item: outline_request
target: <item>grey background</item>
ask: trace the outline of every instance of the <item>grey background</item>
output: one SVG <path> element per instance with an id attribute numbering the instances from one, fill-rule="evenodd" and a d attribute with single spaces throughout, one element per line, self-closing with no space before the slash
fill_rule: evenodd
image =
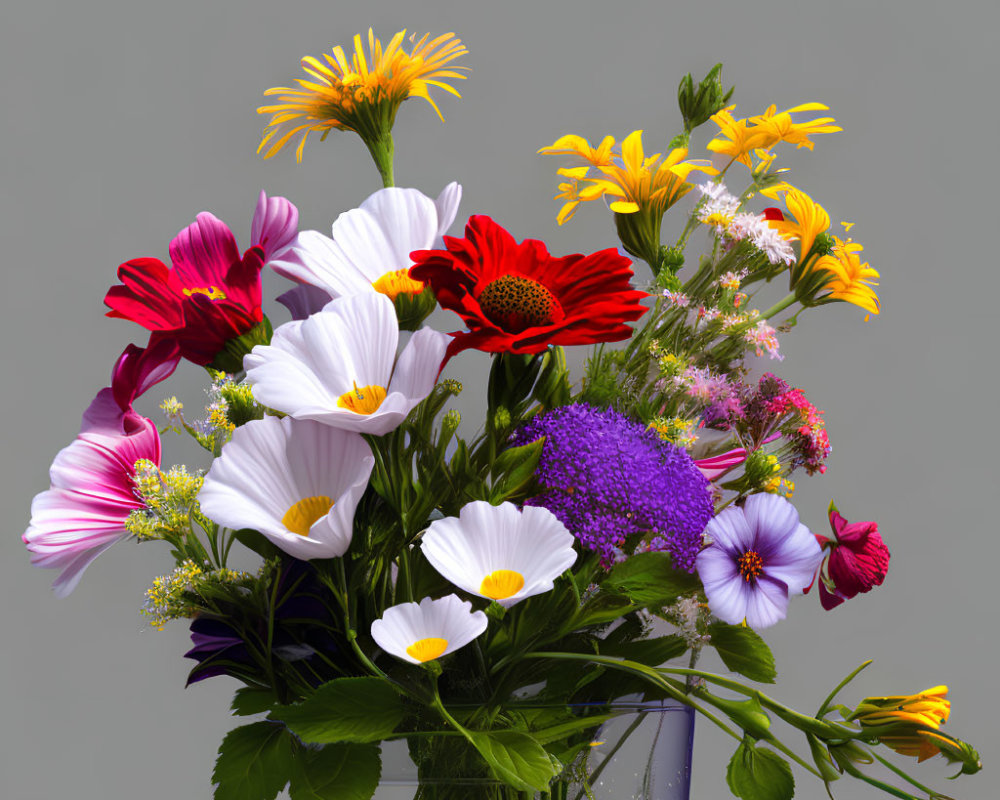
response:
<path id="1" fill-rule="evenodd" d="M 171 565 L 164 549 L 122 543 L 97 560 L 69 600 L 56 601 L 47 588 L 56 573 L 31 569 L 21 542 L 32 496 L 47 487 L 49 461 L 75 436 L 81 414 L 125 345 L 146 335 L 130 322 L 103 319 L 102 298 L 120 261 L 139 256 L 165 257 L 168 240 L 203 208 L 228 221 L 245 247 L 257 191 L 286 195 L 299 205 L 303 226 L 322 229 L 378 186 L 361 142 L 348 134 L 313 143 L 300 166 L 289 151 L 266 163 L 256 156 L 263 89 L 299 77 L 298 58 L 325 51 L 371 25 L 386 39 L 396 30 L 458 32 L 471 51 L 462 102 L 440 94 L 445 126 L 422 101 L 404 105 L 396 128 L 398 183 L 435 194 L 453 178 L 465 186 L 459 220 L 476 211 L 491 214 L 518 237 L 544 237 L 555 254 L 614 245 L 610 214 L 588 206 L 563 228 L 555 227 L 555 161 L 533 153 L 567 131 L 595 139 L 643 127 L 649 151 L 676 132 L 675 86 L 684 71 L 700 75 L 721 59 L 742 115 L 816 99 L 827 103 L 846 132 L 818 138 L 815 152 L 778 149 L 794 180 L 854 231 L 872 265 L 882 271 L 883 315 L 864 324 L 861 310 L 842 304 L 808 315 L 781 347 L 787 359 L 777 369 L 826 411 L 834 449 L 826 477 L 800 480 L 795 502 L 805 523 L 822 532 L 831 496 L 850 519 L 876 519 L 893 553 L 884 587 L 825 614 L 814 595 L 793 602 L 789 620 L 766 632 L 780 668 L 777 696 L 807 711 L 862 658 L 876 659 L 844 699 L 949 684 L 954 707 L 948 730 L 979 745 L 989 771 L 949 786 L 939 758 L 919 774 L 959 798 L 990 798 L 997 763 L 995 602 L 999 556 L 995 523 L 997 223 L 997 7 L 968 2 L 532 2 L 115 2 L 7 4 L 0 39 L 3 133 L 0 219 L 3 253 L 3 492 L 0 796 L 14 800 L 207 798 L 215 748 L 233 722 L 226 714 L 234 682 L 218 678 L 184 691 L 186 627 L 155 633 L 136 615 L 146 585 Z M 726 797 L 722 771 L 732 745 L 701 724 L 695 758 L 695 798 Z M 201 371 L 186 365 L 138 406 L 152 416 L 159 398 L 175 392 L 194 413 L 204 402 Z M 448 370 L 471 386 L 485 375 L 484 359 L 466 354 Z M 197 463 L 191 445 L 170 442 L 165 461 Z M 841 799 L 878 796 L 845 780 L 836 785 Z M 809 776 L 799 773 L 799 798 L 825 797 Z M 281 286 L 275 279 L 265 286 L 268 300 Z"/>

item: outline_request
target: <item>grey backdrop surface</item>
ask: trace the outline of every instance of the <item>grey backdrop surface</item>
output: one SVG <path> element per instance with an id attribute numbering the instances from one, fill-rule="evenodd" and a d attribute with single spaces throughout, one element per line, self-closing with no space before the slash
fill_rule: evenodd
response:
<path id="1" fill-rule="evenodd" d="M 995 601 L 1000 553 L 996 533 L 996 261 L 997 11 L 973 2 L 567 2 L 121 2 L 8 4 L 0 37 L 0 70 L 4 115 L 0 218 L 3 234 L 3 492 L 0 796 L 13 800 L 209 798 L 214 751 L 233 721 L 226 714 L 234 682 L 219 677 L 185 691 L 187 631 L 182 623 L 157 634 L 136 615 L 146 585 L 169 567 L 169 556 L 155 545 L 119 544 L 95 562 L 70 600 L 57 601 L 47 588 L 56 573 L 31 569 L 20 539 L 33 495 L 47 487 L 49 461 L 75 435 L 81 414 L 124 345 L 145 335 L 129 322 L 103 319 L 102 298 L 120 261 L 139 256 L 165 257 L 168 240 L 204 208 L 227 220 L 245 245 L 257 191 L 288 195 L 300 208 L 303 226 L 322 229 L 378 186 L 361 143 L 348 134 L 313 143 L 300 166 L 288 152 L 266 163 L 256 156 L 263 89 L 298 77 L 298 58 L 325 51 L 371 25 L 382 38 L 403 27 L 418 33 L 456 31 L 471 49 L 462 102 L 441 96 L 445 125 L 419 100 L 402 107 L 396 131 L 398 183 L 434 194 L 451 179 L 465 186 L 460 218 L 488 212 L 518 236 L 545 238 L 554 253 L 589 251 L 615 244 L 608 213 L 588 206 L 563 228 L 555 227 L 555 161 L 534 154 L 565 131 L 596 138 L 643 128 L 649 150 L 676 132 L 675 86 L 684 71 L 700 75 L 721 59 L 743 115 L 811 100 L 825 101 L 847 132 L 818 138 L 815 152 L 778 150 L 793 179 L 839 219 L 851 220 L 873 266 L 882 271 L 883 315 L 866 324 L 861 311 L 845 304 L 809 315 L 784 344 L 780 371 L 826 411 L 834 449 L 826 477 L 800 480 L 795 502 L 805 522 L 820 532 L 831 496 L 850 519 L 876 519 L 894 555 L 885 586 L 827 615 L 814 596 L 795 600 L 788 620 L 765 633 L 780 665 L 778 696 L 807 711 L 861 658 L 876 659 L 846 698 L 949 684 L 954 707 L 948 729 L 980 746 L 988 771 L 949 788 L 941 763 L 923 768 L 928 780 L 961 798 L 994 798 L 992 771 L 998 768 Z M 727 797 L 722 771 L 732 745 L 702 724 L 696 748 L 694 798 Z M 159 397 L 175 393 L 194 411 L 204 402 L 201 372 L 187 364 L 138 406 L 152 416 Z M 471 388 L 485 375 L 483 360 L 466 354 L 448 369 Z M 169 443 L 165 461 L 196 463 L 191 446 Z M 838 798 L 876 797 L 876 792 L 840 781 Z M 826 796 L 801 772 L 799 798 Z M 268 279 L 268 303 L 281 284 Z"/>

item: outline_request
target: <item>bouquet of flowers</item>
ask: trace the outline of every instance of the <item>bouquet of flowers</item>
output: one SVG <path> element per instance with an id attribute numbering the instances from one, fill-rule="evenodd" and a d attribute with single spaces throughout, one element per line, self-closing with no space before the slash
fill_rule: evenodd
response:
<path id="1" fill-rule="evenodd" d="M 119 540 L 164 542 L 175 568 L 152 583 L 142 612 L 154 627 L 190 619 L 190 683 L 225 674 L 239 680 L 232 713 L 253 718 L 224 737 L 213 778 L 216 800 L 270 800 L 287 786 L 293 800 L 371 797 L 379 785 L 386 743 L 404 742 L 421 798 L 664 797 L 654 751 L 628 786 L 608 780 L 614 759 L 644 718 L 664 708 L 691 708 L 732 735 L 736 748 L 724 775 L 733 794 L 746 800 L 790 798 L 795 790 L 790 760 L 827 785 L 847 774 L 900 798 L 941 797 L 892 760 L 886 750 L 922 760 L 939 755 L 971 774 L 981 767 L 975 749 L 940 729 L 950 710 L 943 685 L 914 694 L 849 700 L 847 675 L 810 715 L 791 709 L 761 689 L 777 672 L 761 631 L 785 618 L 791 597 L 814 590 L 827 610 L 883 583 L 890 557 L 875 522 L 852 522 L 830 503 L 828 531 L 812 532 L 792 505 L 793 476 L 823 474 L 830 449 L 821 410 L 777 374 L 750 372 L 758 356 L 780 361 L 779 340 L 806 310 L 843 302 L 879 314 L 872 270 L 855 240 L 833 232 L 829 213 L 776 167 L 782 144 L 813 149 L 813 137 L 841 130 L 816 102 L 739 119 L 716 65 L 700 83 L 686 75 L 678 91 L 681 126 L 663 152 L 646 155 L 642 130 L 598 142 L 567 134 L 538 152 L 558 159 L 558 224 L 569 222 L 581 204 L 603 199 L 621 245 L 588 254 L 552 255 L 540 240 L 519 240 L 486 214 L 471 215 L 461 235 L 447 236 L 459 211 L 461 187 L 451 182 L 435 197 L 394 185 L 392 123 L 403 100 L 456 90 L 466 49 L 454 34 L 382 43 L 369 31 L 368 42 L 303 61 L 297 88 L 275 87 L 260 151 L 270 158 L 298 137 L 297 161 L 312 133 L 353 130 L 368 147 L 384 187 L 333 221 L 332 235 L 298 230 L 298 211 L 288 199 L 260 194 L 245 251 L 224 222 L 204 211 L 169 243 L 170 266 L 152 257 L 126 261 L 105 298 L 109 316 L 131 320 L 150 332 L 146 347 L 128 346 L 84 415 L 80 434 L 51 464 L 51 487 L 35 497 L 25 540 L 35 566 L 59 569 L 54 591 L 67 596 L 96 557 Z M 163 428 L 133 409 L 135 400 L 170 375 L 183 358 L 208 370 L 211 401 L 203 420 L 189 420 L 176 397 L 162 402 Z M 449 359 L 466 350 L 480 350 L 487 405 L 470 438 L 461 435 Z M 214 458 L 205 473 L 162 464 L 160 436 L 187 435 Z M 268 267 L 296 284 L 280 298 L 293 320 L 273 328 L 262 308 L 261 271 Z M 583 375 L 570 376 L 563 348 L 593 345 Z M 688 158 L 691 134 L 710 122 L 709 160 Z M 662 220 L 670 209 L 685 220 L 677 242 L 661 242 Z M 234 546 L 257 555 L 259 568 L 243 572 L 228 565 Z M 446 333 L 423 324 L 437 307 L 458 315 Z M 730 675 L 697 668 L 704 649 L 715 649 Z M 611 747 L 608 731 L 628 713 L 635 718 Z M 788 289 L 759 310 L 772 285 Z M 708 243 L 698 256 L 688 252 L 693 239 Z"/>

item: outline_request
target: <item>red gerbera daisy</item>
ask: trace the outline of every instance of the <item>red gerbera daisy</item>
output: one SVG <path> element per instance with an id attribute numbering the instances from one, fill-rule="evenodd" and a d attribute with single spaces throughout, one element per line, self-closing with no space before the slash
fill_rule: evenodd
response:
<path id="1" fill-rule="evenodd" d="M 252 231 L 253 245 L 241 256 L 235 238 L 227 225 L 208 212 L 203 212 L 171 241 L 169 249 L 172 269 L 153 257 L 135 259 L 118 266 L 118 276 L 123 285 L 113 286 L 106 294 L 107 316 L 130 319 L 151 332 L 150 345 L 163 340 L 175 341 L 182 356 L 199 365 L 211 365 L 231 373 L 241 369 L 242 352 L 253 346 L 251 341 L 240 347 L 228 344 L 254 331 L 264 322 L 260 272 L 265 261 L 287 248 L 297 232 L 297 210 L 285 198 L 268 198 L 262 193 L 254 219 Z"/>
<path id="2" fill-rule="evenodd" d="M 454 333 L 445 359 L 471 347 L 493 353 L 534 354 L 551 345 L 571 345 L 618 341 L 628 338 L 633 330 L 624 322 L 637 320 L 647 309 L 639 303 L 648 294 L 631 288 L 631 260 L 611 248 L 588 255 L 576 254 L 553 258 L 541 241 L 528 239 L 520 243 L 488 216 L 474 215 L 467 222 L 465 238 L 443 237 L 447 250 L 422 250 L 411 253 L 410 277 L 430 284 L 441 306 L 459 313 L 469 330 Z"/>

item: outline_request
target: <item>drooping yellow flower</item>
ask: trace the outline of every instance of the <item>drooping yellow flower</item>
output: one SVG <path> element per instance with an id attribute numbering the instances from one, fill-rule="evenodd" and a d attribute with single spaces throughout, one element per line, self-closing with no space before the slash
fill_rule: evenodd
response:
<path id="1" fill-rule="evenodd" d="M 939 753 L 942 737 L 934 733 L 948 718 L 950 711 L 950 703 L 946 698 L 948 687 L 941 685 L 911 696 L 866 697 L 850 717 L 859 723 L 864 728 L 879 729 L 878 739 L 900 754 L 915 757 L 922 761 Z"/>
<path id="2" fill-rule="evenodd" d="M 730 106 L 710 117 L 719 126 L 721 136 L 710 141 L 707 148 L 711 151 L 726 155 L 752 169 L 750 153 L 757 149 L 768 150 L 779 142 L 784 141 L 812 149 L 813 145 L 809 135 L 839 131 L 843 129 L 832 124 L 835 120 L 831 117 L 824 117 L 799 123 L 793 121 L 791 114 L 805 111 L 828 110 L 827 106 L 815 102 L 798 105 L 778 113 L 773 104 L 763 114 L 743 119 L 736 119 L 731 112 L 735 106 Z"/>
<path id="3" fill-rule="evenodd" d="M 766 136 L 764 147 L 769 147 L 781 141 L 797 144 L 797 148 L 805 147 L 812 150 L 814 145 L 808 137 L 815 134 L 843 131 L 841 127 L 831 124 L 836 121 L 831 117 L 822 117 L 799 123 L 793 121 L 791 115 L 798 112 L 818 110 L 829 110 L 827 106 L 813 102 L 798 105 L 776 114 L 776 105 L 770 105 L 764 114 L 750 118 L 755 131 L 759 131 Z"/>
<path id="4" fill-rule="evenodd" d="M 862 245 L 849 239 L 845 241 L 838 237 L 834 237 L 835 244 L 830 254 L 822 256 L 811 265 L 812 270 L 826 269 L 834 275 L 825 285 L 830 291 L 829 297 L 854 304 L 874 314 L 880 314 L 879 301 L 874 289 L 879 273 L 866 262 L 862 263 L 859 255 L 863 249 Z"/>
<path id="5" fill-rule="evenodd" d="M 406 30 L 396 33 L 384 48 L 369 28 L 367 56 L 360 35 L 354 35 L 354 54 L 349 61 L 342 47 L 338 46 L 320 60 L 309 55 L 302 59 L 302 69 L 314 79 L 297 79 L 300 88 L 277 87 L 266 90 L 265 95 L 278 95 L 278 103 L 258 108 L 258 113 L 273 115 L 267 125 L 258 152 L 265 150 L 264 157 L 269 158 L 278 152 L 297 134 L 302 134 L 295 156 L 300 162 L 308 135 L 319 132 L 324 139 L 331 130 L 354 130 L 369 144 L 389 135 L 398 106 L 409 97 L 421 97 L 428 101 L 441 117 L 439 108 L 428 92 L 433 85 L 460 98 L 459 92 L 447 83 L 446 79 L 464 79 L 463 67 L 446 67 L 454 60 L 468 53 L 467 49 L 452 32 L 430 39 L 428 33 L 413 44 L 409 54 L 402 49 Z"/>
<path id="6" fill-rule="evenodd" d="M 826 210 L 805 193 L 787 183 L 783 183 L 765 190 L 760 193 L 773 199 L 782 194 L 789 216 L 782 215 L 783 219 L 769 218 L 769 225 L 786 238 L 800 240 L 800 262 L 808 256 L 818 234 L 824 233 L 830 226 L 830 218 Z"/>

